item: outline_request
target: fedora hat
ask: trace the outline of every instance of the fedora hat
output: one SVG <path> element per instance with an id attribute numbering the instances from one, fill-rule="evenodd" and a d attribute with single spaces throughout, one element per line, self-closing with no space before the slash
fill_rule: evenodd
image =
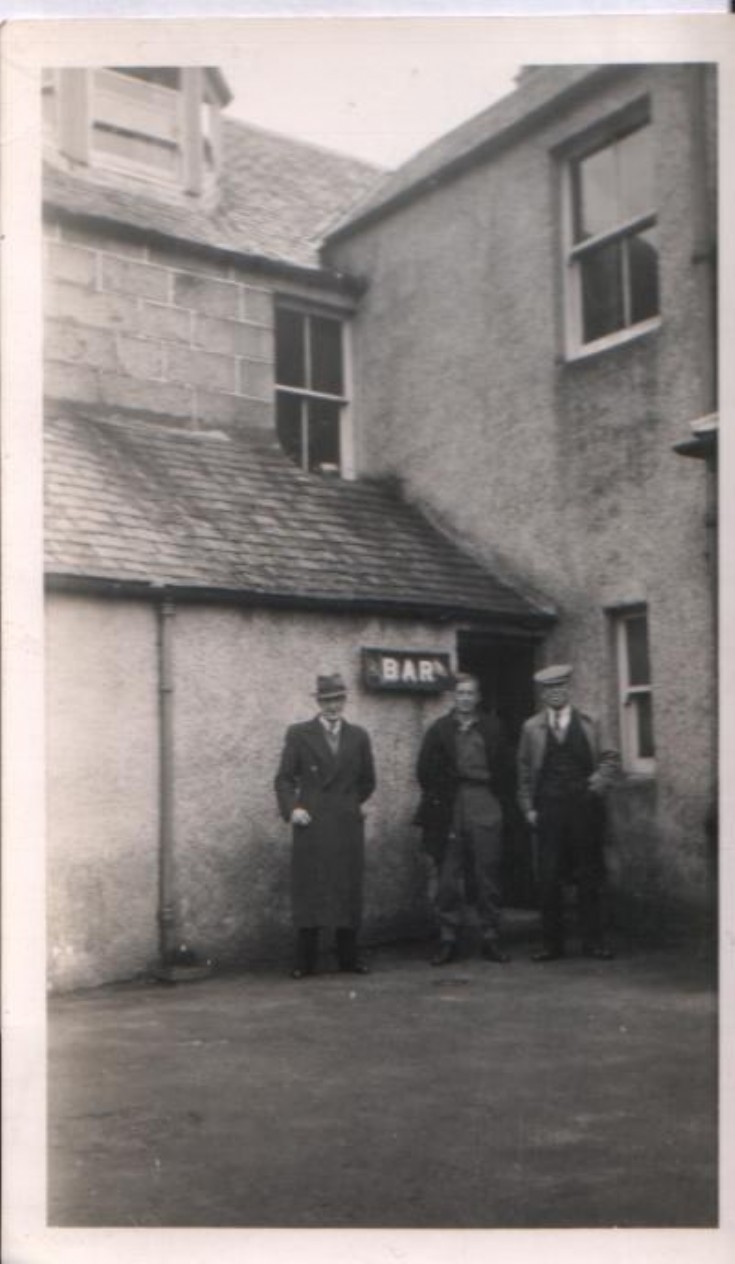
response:
<path id="1" fill-rule="evenodd" d="M 330 675 L 318 675 L 316 681 L 315 697 L 320 700 L 325 700 L 330 698 L 343 697 L 347 695 L 347 689 L 341 674 L 335 673 Z"/>

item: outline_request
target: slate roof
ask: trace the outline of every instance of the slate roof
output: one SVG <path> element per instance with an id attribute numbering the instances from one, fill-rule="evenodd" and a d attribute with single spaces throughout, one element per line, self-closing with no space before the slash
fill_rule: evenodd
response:
<path id="1" fill-rule="evenodd" d="M 530 625 L 550 622 L 549 613 L 487 571 L 444 536 L 389 485 L 369 480 L 350 482 L 303 473 L 290 462 L 270 433 L 249 431 L 243 436 L 175 430 L 145 422 L 62 416 L 48 420 L 46 438 L 46 572 L 55 582 L 86 586 L 107 582 L 134 589 L 158 583 L 196 595 L 215 594 L 248 603 L 350 607 L 440 617 L 463 615 Z"/>
<path id="2" fill-rule="evenodd" d="M 176 202 L 166 190 L 159 191 L 140 182 L 124 188 L 107 178 L 79 167 L 71 174 L 47 163 L 44 175 L 44 204 L 47 209 L 102 218 L 133 228 L 161 233 L 183 242 L 220 248 L 277 262 L 309 267 L 319 267 L 318 247 L 327 227 L 385 177 L 384 171 L 364 162 L 231 119 L 223 118 L 223 155 L 216 201 L 205 197 Z"/>
<path id="3" fill-rule="evenodd" d="M 621 74 L 622 66 L 537 66 L 522 76 L 515 90 L 430 144 L 381 181 L 357 204 L 348 209 L 341 220 L 326 234 L 327 241 L 348 235 L 360 225 L 375 219 L 393 207 L 402 204 L 474 162 L 495 146 L 510 142 L 521 131 L 546 116 L 552 103 L 585 91 L 589 82 L 600 77 Z"/>

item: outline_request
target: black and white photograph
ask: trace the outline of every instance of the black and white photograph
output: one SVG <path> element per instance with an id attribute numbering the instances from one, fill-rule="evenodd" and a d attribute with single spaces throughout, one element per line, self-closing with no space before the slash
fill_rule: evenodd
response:
<path id="1" fill-rule="evenodd" d="M 49 1242 L 35 1254 L 16 1236 L 9 1262 L 87 1259 L 75 1235 L 110 1246 L 95 1258 L 182 1258 L 192 1235 L 149 1238 L 145 1231 L 299 1231 L 291 1257 L 316 1249 L 308 1231 L 359 1231 L 379 1231 L 462 1231 L 484 1260 L 501 1230 L 540 1250 L 548 1231 L 595 1231 L 587 1241 L 639 1242 L 637 1231 L 689 1230 L 690 1260 L 720 1260 L 725 1190 L 721 987 L 726 979 L 720 851 L 723 578 L 718 487 L 723 334 L 723 99 L 732 103 L 732 30 L 726 18 L 528 21 L 425 19 L 129 22 L 19 24 L 6 148 L 23 168 L 30 243 L 8 274 L 29 359 L 11 359 L 3 476 L 16 545 L 10 579 L 31 591 L 26 675 L 4 691 L 11 710 L 30 716 L 11 763 L 27 801 L 12 836 L 26 896 L 9 959 L 32 957 L 27 997 L 42 997 L 43 1018 L 15 1020 L 30 1076 L 17 1098 L 37 1121 L 43 1191 L 27 1202 Z M 197 1260 L 248 1258 L 215 1236 Z M 43 1090 L 29 1107 L 31 1074 L 42 1055 Z M 10 239 L 21 227 L 14 201 L 5 220 Z"/>

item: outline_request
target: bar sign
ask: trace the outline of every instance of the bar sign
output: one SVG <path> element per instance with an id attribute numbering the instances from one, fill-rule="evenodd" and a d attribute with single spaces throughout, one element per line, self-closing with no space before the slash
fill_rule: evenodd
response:
<path id="1" fill-rule="evenodd" d="M 449 653 L 369 648 L 362 648 L 362 677 L 364 686 L 371 691 L 385 692 L 438 693 L 452 687 L 453 679 Z"/>

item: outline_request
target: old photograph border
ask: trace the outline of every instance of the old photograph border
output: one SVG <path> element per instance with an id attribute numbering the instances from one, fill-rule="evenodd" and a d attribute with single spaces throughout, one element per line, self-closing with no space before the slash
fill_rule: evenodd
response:
<path id="1" fill-rule="evenodd" d="M 652 1264 L 724 1263 L 735 1247 L 733 1103 L 726 1072 L 735 1059 L 733 1000 L 735 958 L 733 853 L 726 844 L 734 817 L 727 775 L 735 739 L 730 698 L 735 695 L 734 585 L 728 581 L 734 513 L 726 495 L 721 496 L 720 689 L 723 838 L 720 901 L 721 1228 L 717 1230 L 464 1231 L 184 1229 L 50 1229 L 46 1223 L 46 1003 L 44 807 L 44 653 L 41 524 L 41 434 L 40 71 L 44 66 L 167 63 L 217 65 L 239 40 L 282 38 L 286 20 L 293 42 L 357 38 L 360 19 L 324 19 L 257 19 L 9 23 L 1 33 L 3 267 L 2 271 L 3 579 L 3 881 L 4 1181 L 6 1258 L 14 1264 L 91 1260 L 159 1260 L 164 1250 L 178 1261 L 310 1259 L 431 1263 L 451 1256 L 471 1264 L 492 1255 L 509 1264 L 528 1259 L 575 1264 L 593 1254 L 602 1261 L 634 1260 Z M 517 52 L 519 62 L 712 61 L 720 66 L 720 206 L 721 488 L 730 486 L 732 453 L 726 430 L 735 397 L 735 360 L 726 349 L 735 344 L 734 251 L 728 220 L 735 197 L 733 126 L 735 119 L 735 52 L 732 22 L 727 18 L 626 18 L 618 19 L 376 19 L 362 29 L 369 38 L 384 30 L 391 40 L 465 38 L 483 23 L 501 55 Z"/>

